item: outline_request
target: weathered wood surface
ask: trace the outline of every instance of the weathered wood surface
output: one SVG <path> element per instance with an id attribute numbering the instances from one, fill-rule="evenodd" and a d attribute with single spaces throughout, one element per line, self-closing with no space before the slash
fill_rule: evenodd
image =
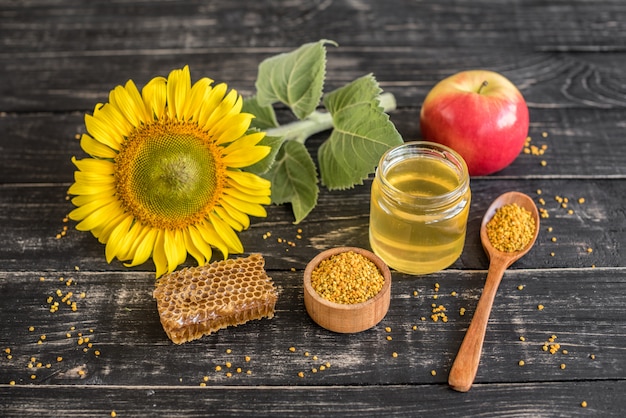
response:
<path id="1" fill-rule="evenodd" d="M 0 350 L 0 367 L 0 416 L 15 416 L 120 416 L 337 415 L 460 416 L 622 416 L 626 410 L 626 230 L 626 73 L 626 4 L 620 0 L 528 1 L 312 1 L 304 2 L 160 1 L 31 1 L 0 2 L 0 294 Z M 247 252 L 263 252 L 269 273 L 282 288 L 275 318 L 225 330 L 182 346 L 174 346 L 163 333 L 151 294 L 154 276 L 151 263 L 131 269 L 104 260 L 104 249 L 91 235 L 70 229 L 63 239 L 56 238 L 72 205 L 64 197 L 73 177 L 72 155 L 82 155 L 76 136 L 84 131 L 83 114 L 107 99 L 109 89 L 132 78 L 138 85 L 188 63 L 194 78 L 207 75 L 247 94 L 253 93 L 257 66 L 262 59 L 317 39 L 334 39 L 340 47 L 329 47 L 327 91 L 372 71 L 384 89 L 396 95 L 399 107 L 390 117 L 406 140 L 419 138 L 419 110 L 426 93 L 440 79 L 462 69 L 484 67 L 503 73 L 519 86 L 530 107 L 532 144 L 549 146 L 543 157 L 522 154 L 510 167 L 491 176 L 472 179 L 472 202 L 467 240 L 462 257 L 447 270 L 419 278 L 394 273 L 391 309 L 379 326 L 354 336 L 325 332 L 309 319 L 302 302 L 301 274 L 307 262 L 321 250 L 338 245 L 368 246 L 369 181 L 346 192 L 321 191 L 319 206 L 297 227 L 287 206 L 274 206 L 240 236 Z M 510 189 L 527 193 L 548 211 L 535 248 L 506 272 L 494 305 L 475 387 L 465 395 L 447 388 L 447 374 L 479 298 L 488 263 L 477 236 L 481 217 L 493 198 Z M 56 291 L 73 291 L 77 312 L 65 306 L 51 314 L 48 299 L 59 300 Z M 447 307 L 448 323 L 430 320 L 432 302 Z M 554 334 L 561 351 L 551 355 L 542 348 Z M 325 137 L 320 134 L 306 143 L 313 151 Z M 554 196 L 569 197 L 569 208 L 560 207 Z M 295 241 L 295 248 L 276 242 L 276 237 Z M 232 362 L 233 377 L 226 377 L 226 362 Z M 80 332 L 93 345 L 78 344 Z"/>

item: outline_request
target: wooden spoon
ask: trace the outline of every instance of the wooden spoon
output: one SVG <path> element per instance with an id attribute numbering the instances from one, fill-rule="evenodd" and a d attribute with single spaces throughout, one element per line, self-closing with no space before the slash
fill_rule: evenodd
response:
<path id="1" fill-rule="evenodd" d="M 488 272 L 484 288 L 471 322 L 450 372 L 448 382 L 452 389 L 462 392 L 466 392 L 471 388 L 477 372 L 489 317 L 497 290 L 506 269 L 530 250 L 538 236 L 539 228 L 539 215 L 536 205 L 530 197 L 522 193 L 516 192 L 508 192 L 498 197 L 490 206 L 484 216 L 481 224 L 480 235 L 483 247 L 490 260 Z M 491 244 L 487 235 L 486 226 L 493 216 L 498 208 L 512 203 L 516 203 L 531 213 L 535 221 L 535 230 L 533 238 L 522 251 L 504 252 L 497 249 Z"/>

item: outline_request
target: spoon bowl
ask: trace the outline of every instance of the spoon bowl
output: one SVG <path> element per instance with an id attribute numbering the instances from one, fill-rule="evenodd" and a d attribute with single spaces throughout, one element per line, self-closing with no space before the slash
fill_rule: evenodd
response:
<path id="1" fill-rule="evenodd" d="M 480 231 L 480 236 L 483 247 L 490 261 L 488 272 L 483 291 L 478 303 L 473 317 L 451 369 L 448 380 L 450 387 L 455 390 L 465 392 L 471 388 L 477 372 L 486 331 L 487 324 L 498 287 L 506 269 L 530 250 L 535 242 L 539 232 L 540 218 L 536 205 L 530 197 L 520 192 L 508 192 L 496 198 L 487 210 L 482 220 Z M 530 212 L 535 223 L 534 233 L 528 244 L 522 249 L 518 251 L 507 252 L 501 251 L 492 245 L 488 237 L 486 226 L 499 208 L 514 203 Z"/>

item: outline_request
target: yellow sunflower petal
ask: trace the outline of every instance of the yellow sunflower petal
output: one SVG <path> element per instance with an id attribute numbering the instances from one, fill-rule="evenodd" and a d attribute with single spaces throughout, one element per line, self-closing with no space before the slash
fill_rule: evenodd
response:
<path id="1" fill-rule="evenodd" d="M 107 262 L 110 263 L 119 253 L 127 250 L 123 247 L 125 234 L 126 235 L 130 228 L 133 221 L 132 216 L 127 216 L 114 227 L 106 243 L 105 250 L 105 254 Z"/>
<path id="2" fill-rule="evenodd" d="M 157 230 L 153 228 L 144 226 L 143 231 L 141 235 L 138 239 L 138 242 L 134 251 L 134 255 L 132 262 L 123 264 L 126 266 L 129 267 L 140 265 L 147 261 L 150 257 L 153 251 L 157 235 Z"/>
<path id="3" fill-rule="evenodd" d="M 152 119 L 147 114 L 143 100 L 136 87 L 133 81 L 129 80 L 124 87 L 120 86 L 115 87 L 110 93 L 109 98 L 110 103 L 116 107 L 125 118 L 133 127 L 137 127 Z"/>
<path id="4" fill-rule="evenodd" d="M 251 188 L 252 187 L 247 187 L 235 181 L 230 178 L 227 178 L 226 183 L 227 187 L 234 188 L 239 191 L 246 194 L 256 196 L 271 196 L 271 190 L 269 186 L 262 186 Z"/>
<path id="5" fill-rule="evenodd" d="M 245 212 L 223 200 L 220 203 L 221 206 L 228 215 L 228 216 L 233 218 L 237 223 L 241 225 L 241 229 L 239 231 L 246 229 L 250 226 L 250 218 Z M 220 212 L 220 216 L 224 217 Z"/>
<path id="6" fill-rule="evenodd" d="M 231 179 L 236 183 L 241 186 L 247 189 L 267 191 L 269 195 L 271 185 L 270 181 L 253 173 L 241 171 L 229 170 L 226 173 L 227 177 Z"/>
<path id="7" fill-rule="evenodd" d="M 224 163 L 230 167 L 239 168 L 250 166 L 266 157 L 271 152 L 271 147 L 267 146 L 256 146 L 248 148 L 236 150 L 231 153 L 223 156 Z"/>
<path id="8" fill-rule="evenodd" d="M 189 94 L 191 87 L 191 79 L 188 65 L 181 69 L 170 71 L 167 82 L 167 98 L 168 114 L 171 119 L 175 119 L 183 114 L 183 110 L 188 93 Z"/>
<path id="9" fill-rule="evenodd" d="M 231 90 L 223 99 L 222 101 L 212 113 L 205 124 L 209 130 L 211 127 L 218 126 L 219 122 L 223 123 L 228 117 L 240 113 L 242 100 L 236 90 Z"/>
<path id="10" fill-rule="evenodd" d="M 110 161 L 99 159 L 87 158 L 79 160 L 72 156 L 72 161 L 77 168 L 82 171 L 91 171 L 103 175 L 113 175 L 115 171 L 115 165 Z"/>
<path id="11" fill-rule="evenodd" d="M 131 132 L 134 127 L 124 116 L 117 107 L 116 107 L 108 103 L 100 107 L 94 109 L 93 117 L 104 124 L 107 130 L 110 131 L 117 141 L 122 142 L 127 135 Z M 113 149 L 119 150 L 118 146 Z M 95 139 L 99 139 L 96 136 Z"/>
<path id="12" fill-rule="evenodd" d="M 157 230 L 157 236 L 155 242 L 153 253 L 153 261 L 155 265 L 156 269 L 156 277 L 162 276 L 167 270 L 167 258 L 165 253 L 165 249 L 164 240 L 165 231 L 161 230 Z"/>
<path id="13" fill-rule="evenodd" d="M 77 171 L 74 174 L 75 181 L 79 183 L 91 184 L 100 185 L 105 185 L 109 184 L 114 183 L 115 179 L 112 175 L 102 175 L 97 173 Z"/>
<path id="14" fill-rule="evenodd" d="M 68 190 L 68 194 L 72 195 L 89 196 L 96 195 L 107 194 L 111 197 L 115 192 L 115 184 L 113 183 L 108 184 L 104 183 L 97 184 L 85 183 L 73 183 Z M 79 206 L 85 203 L 74 203 Z"/>
<path id="15" fill-rule="evenodd" d="M 98 141 L 107 146 L 115 150 L 119 150 L 120 145 L 123 141 L 122 136 L 108 125 L 107 125 L 105 121 L 87 114 L 84 119 L 86 128 L 90 135 Z"/>
<path id="16" fill-rule="evenodd" d="M 116 199 L 112 198 L 107 199 L 97 199 L 83 204 L 72 210 L 69 214 L 69 218 L 73 220 L 78 221 L 82 220 L 88 216 L 92 213 L 104 206 L 107 206 L 112 203 L 116 203 Z M 75 198 L 74 197 L 73 202 Z"/>
<path id="17" fill-rule="evenodd" d="M 228 123 L 220 126 L 220 130 L 218 131 L 213 129 L 208 133 L 215 138 L 215 143 L 219 145 L 235 141 L 243 136 L 248 129 L 251 121 L 254 117 L 253 115 L 246 113 L 241 113 L 228 118 Z M 257 142 L 261 140 L 265 136 L 265 132 L 261 132 L 261 137 Z"/>
<path id="18" fill-rule="evenodd" d="M 251 148 L 257 145 L 265 136 L 265 132 L 257 132 L 248 135 L 240 136 L 234 138 L 231 143 L 224 147 L 224 153 L 227 154 L 234 151 L 242 149 Z"/>
<path id="19" fill-rule="evenodd" d="M 241 200 L 225 194 L 222 198 L 222 205 L 225 202 L 230 205 L 237 208 L 240 211 L 249 215 L 257 217 L 266 217 L 267 215 L 266 209 L 261 205 Z"/>
<path id="20" fill-rule="evenodd" d="M 98 231 L 102 230 L 104 223 L 111 219 L 110 213 L 104 213 L 101 211 L 96 211 L 85 217 L 77 224 L 75 228 L 79 231 L 91 231 L 96 238 L 100 238 L 100 234 Z M 71 215 L 70 218 L 75 219 Z"/>
<path id="21" fill-rule="evenodd" d="M 196 225 L 198 232 L 200 233 L 203 240 L 210 245 L 215 247 L 220 250 L 224 258 L 227 258 L 229 254 L 229 248 L 227 244 L 218 233 L 213 225 L 207 220 L 206 222 L 201 222 Z"/>
<path id="22" fill-rule="evenodd" d="M 93 157 L 113 159 L 116 157 L 117 153 L 114 149 L 106 145 L 101 142 L 96 140 L 87 134 L 82 134 L 80 142 L 81 147 L 85 152 Z"/>
<path id="23" fill-rule="evenodd" d="M 196 260 L 199 266 L 203 266 L 206 262 L 206 259 L 203 253 L 197 247 L 194 243 L 192 237 L 191 239 L 189 228 L 188 228 L 183 231 L 184 242 L 188 253 Z"/>
<path id="24" fill-rule="evenodd" d="M 90 231 L 96 237 L 100 243 L 105 244 L 109 241 L 111 234 L 117 225 L 125 219 L 129 215 L 125 212 L 118 206 L 109 211 L 109 216 L 104 222 Z"/>
<path id="25" fill-rule="evenodd" d="M 211 223 L 214 227 L 216 231 L 228 246 L 232 253 L 243 253 L 243 246 L 237 235 L 231 227 L 224 221 L 218 216 L 214 213 L 209 213 L 208 217 Z"/>
<path id="26" fill-rule="evenodd" d="M 167 260 L 168 268 L 167 272 L 170 273 L 174 271 L 178 265 L 182 264 L 186 261 L 187 252 L 184 243 L 184 239 L 180 230 L 165 230 L 164 237 L 164 247 Z"/>
<path id="27" fill-rule="evenodd" d="M 139 118 L 142 123 L 145 124 L 152 121 L 152 116 L 146 109 L 141 94 L 132 80 L 128 80 L 125 86 L 125 90 L 130 100 L 129 104 L 131 105 L 135 115 Z"/>
<path id="28" fill-rule="evenodd" d="M 142 95 L 145 107 L 153 119 L 160 120 L 163 118 L 165 112 L 167 97 L 166 79 L 163 77 L 155 77 L 148 82 L 142 89 Z"/>
<path id="29" fill-rule="evenodd" d="M 216 206 L 214 209 L 215 213 L 232 229 L 236 231 L 243 231 L 243 226 L 235 217 L 231 216 L 229 212 L 222 206 Z"/>
<path id="30" fill-rule="evenodd" d="M 142 225 L 131 217 L 132 224 L 129 230 L 125 233 L 119 246 L 120 250 L 115 256 L 120 260 L 131 260 L 134 258 L 136 249 L 140 239 L 144 233 L 144 229 Z"/>
<path id="31" fill-rule="evenodd" d="M 192 85 L 188 99 L 187 99 L 183 108 L 181 118 L 186 121 L 191 120 L 197 120 L 198 117 L 203 104 L 209 96 L 211 90 L 210 86 L 214 80 L 207 78 L 202 78 Z"/>
<path id="32" fill-rule="evenodd" d="M 229 195 L 242 201 L 247 202 L 261 204 L 270 204 L 271 200 L 270 196 L 260 195 L 250 195 L 233 188 L 224 188 L 222 192 L 226 195 Z"/>
<path id="33" fill-rule="evenodd" d="M 203 103 L 201 107 L 197 117 L 198 125 L 204 130 L 209 130 L 208 120 L 219 105 L 225 96 L 226 92 L 228 88 L 225 83 L 221 83 L 217 85 L 212 87 L 209 92 L 207 97 Z"/>
<path id="34" fill-rule="evenodd" d="M 133 127 L 137 127 L 141 125 L 141 118 L 134 109 L 133 102 L 124 87 L 120 86 L 116 86 L 109 94 L 109 103 L 114 106 Z"/>
<path id="35" fill-rule="evenodd" d="M 89 189 L 89 193 L 79 194 L 72 198 L 72 203 L 76 206 L 83 206 L 89 204 L 96 206 L 99 204 L 102 205 L 117 201 L 115 194 L 115 187 L 110 189 L 95 191 Z M 88 185 L 84 188 L 94 188 L 94 185 Z M 76 183 L 68 190 L 68 194 L 72 188 L 77 185 Z"/>
<path id="36" fill-rule="evenodd" d="M 188 229 L 188 234 L 189 238 L 197 250 L 202 254 L 206 261 L 210 260 L 212 256 L 212 250 L 210 245 L 206 241 L 203 236 L 197 228 L 192 224 Z"/>

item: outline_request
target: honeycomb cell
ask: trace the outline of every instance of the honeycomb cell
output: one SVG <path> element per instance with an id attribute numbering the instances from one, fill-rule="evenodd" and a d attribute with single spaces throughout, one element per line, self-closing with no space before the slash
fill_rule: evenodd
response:
<path id="1" fill-rule="evenodd" d="M 278 294 L 273 282 L 264 269 L 265 261 L 260 254 L 252 254 L 248 257 L 218 261 L 205 266 L 187 268 L 162 276 L 157 282 L 153 295 L 156 300 L 161 323 L 167 335 L 174 343 L 179 344 L 197 339 L 223 328 L 240 325 L 250 320 L 273 317 Z"/>

